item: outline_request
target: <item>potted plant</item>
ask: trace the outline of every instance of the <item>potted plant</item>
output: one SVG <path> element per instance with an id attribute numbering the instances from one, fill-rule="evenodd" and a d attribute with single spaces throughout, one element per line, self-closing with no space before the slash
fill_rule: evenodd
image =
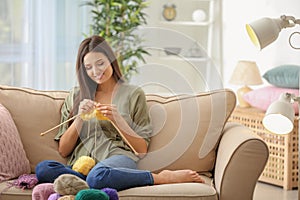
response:
<path id="1" fill-rule="evenodd" d="M 145 62 L 143 56 L 149 53 L 141 46 L 142 42 L 142 38 L 138 35 L 137 30 L 138 27 L 146 24 L 146 15 L 143 10 L 148 6 L 148 3 L 143 0 L 91 0 L 87 2 L 86 1 L 85 5 L 91 6 L 92 22 L 90 26 L 90 35 L 99 35 L 105 38 L 110 44 L 114 50 L 116 55 L 122 72 L 125 78 L 129 81 L 133 74 L 138 72 L 137 69 L 140 62 Z"/>

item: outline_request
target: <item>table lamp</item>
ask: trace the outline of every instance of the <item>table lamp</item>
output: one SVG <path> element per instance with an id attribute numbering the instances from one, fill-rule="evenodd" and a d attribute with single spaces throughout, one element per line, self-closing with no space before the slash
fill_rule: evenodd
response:
<path id="1" fill-rule="evenodd" d="M 243 85 L 243 87 L 239 88 L 237 91 L 237 97 L 239 104 L 239 106 L 244 108 L 252 106 L 249 103 L 244 100 L 243 95 L 252 90 L 249 86 L 250 85 L 259 85 L 263 83 L 262 80 L 259 70 L 255 62 L 251 61 L 246 61 L 242 60 L 244 61 L 238 61 L 238 62 L 229 81 L 229 83 L 237 85 Z"/>
<path id="2" fill-rule="evenodd" d="M 295 114 L 291 104 L 294 102 L 298 102 L 298 107 L 300 107 L 300 97 L 295 97 L 295 94 L 285 93 L 280 96 L 279 100 L 274 102 L 269 106 L 263 119 L 263 126 L 268 130 L 273 133 L 278 134 L 287 134 L 291 132 L 294 127 L 293 122 L 294 124 Z M 278 36 L 280 31 L 284 28 L 293 27 L 297 24 L 300 25 L 300 19 L 295 19 L 295 17 L 282 15 L 279 19 L 275 19 L 265 18 L 258 20 L 246 25 L 246 29 L 249 36 L 251 40 L 260 50 L 262 49 L 276 40 Z M 298 145 L 298 199 L 300 199 L 300 166 L 299 168 L 300 160 L 300 149 Z M 292 45 L 291 40 L 292 36 L 296 34 L 300 34 L 299 32 L 295 32 L 290 35 L 289 39 L 289 43 L 292 48 L 300 50 L 300 48 Z M 300 139 L 299 130 L 298 132 L 298 140 Z"/>

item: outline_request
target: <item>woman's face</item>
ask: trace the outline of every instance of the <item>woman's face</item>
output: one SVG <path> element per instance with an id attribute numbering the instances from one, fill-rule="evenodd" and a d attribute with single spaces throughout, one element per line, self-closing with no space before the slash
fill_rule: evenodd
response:
<path id="1" fill-rule="evenodd" d="M 93 80 L 98 84 L 104 83 L 105 82 L 112 77 L 113 71 L 111 64 L 107 57 L 102 53 L 98 52 L 90 52 L 86 54 L 84 58 L 84 66 L 89 77 Z"/>

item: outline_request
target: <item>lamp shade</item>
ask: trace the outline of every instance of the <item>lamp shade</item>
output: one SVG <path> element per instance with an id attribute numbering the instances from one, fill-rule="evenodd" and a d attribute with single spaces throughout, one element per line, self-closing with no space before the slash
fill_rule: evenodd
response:
<path id="1" fill-rule="evenodd" d="M 229 79 L 229 83 L 237 85 L 259 85 L 263 83 L 258 67 L 255 62 L 251 61 L 239 61 L 236 66 L 234 70 L 230 80 Z"/>
<path id="2" fill-rule="evenodd" d="M 271 104 L 268 108 L 262 122 L 264 127 L 269 131 L 276 134 L 286 134 L 290 133 L 293 129 L 294 125 L 295 112 L 293 107 L 291 103 L 291 94 L 287 93 L 283 94 L 281 94 L 280 99 L 276 101 Z"/>
<path id="3" fill-rule="evenodd" d="M 270 18 L 263 18 L 252 22 L 248 24 L 246 24 L 246 29 L 249 36 L 254 45 L 260 49 L 260 50 L 267 46 L 273 42 L 277 39 L 280 32 L 283 28 L 292 27 L 296 25 L 294 24 L 300 23 L 300 21 L 296 20 L 293 16 L 287 16 L 283 15 L 279 18 L 274 19 Z"/>

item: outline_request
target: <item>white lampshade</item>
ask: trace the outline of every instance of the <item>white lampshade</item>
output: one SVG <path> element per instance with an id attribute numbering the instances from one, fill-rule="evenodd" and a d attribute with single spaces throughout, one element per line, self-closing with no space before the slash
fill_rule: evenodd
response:
<path id="1" fill-rule="evenodd" d="M 230 80 L 229 79 L 229 83 L 237 85 L 259 85 L 263 83 L 258 67 L 255 62 L 251 61 L 239 61 L 236 66 L 234 70 Z"/>
<path id="2" fill-rule="evenodd" d="M 267 18 L 263 18 L 255 21 L 248 24 L 246 24 L 246 29 L 249 36 L 254 45 L 260 49 L 260 50 L 267 46 L 273 42 L 277 39 L 280 32 L 283 28 L 291 27 L 295 26 L 296 23 L 300 23 L 294 18 L 295 17 L 282 15 L 280 18 L 275 19 Z"/>
<path id="3" fill-rule="evenodd" d="M 269 131 L 276 134 L 286 134 L 290 133 L 293 129 L 294 125 L 295 112 L 293 107 L 291 103 L 291 94 L 287 93 L 283 94 L 281 94 L 280 99 L 276 101 L 271 104 L 268 108 L 262 122 L 264 127 Z"/>

